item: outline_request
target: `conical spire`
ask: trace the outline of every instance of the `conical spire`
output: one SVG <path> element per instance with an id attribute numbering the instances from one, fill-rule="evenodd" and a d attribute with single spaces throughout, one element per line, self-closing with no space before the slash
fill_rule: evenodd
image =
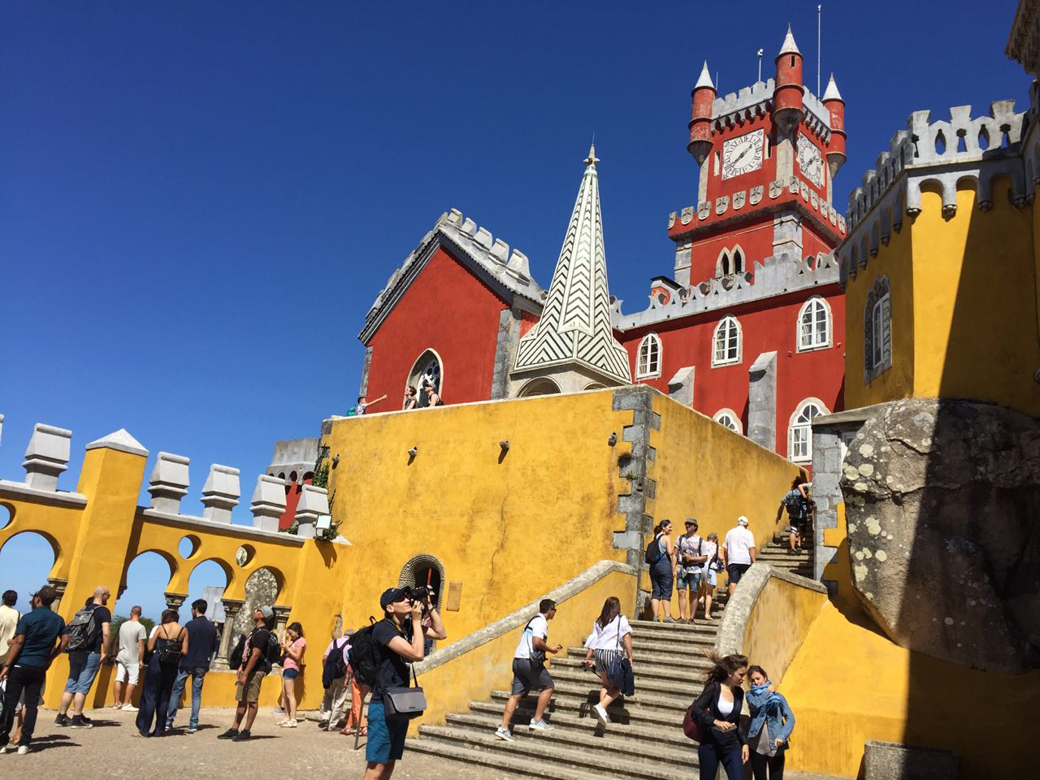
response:
<path id="1" fill-rule="evenodd" d="M 786 36 L 778 56 L 788 54 L 801 54 L 794 39 L 790 24 L 789 24 Z"/>
<path id="2" fill-rule="evenodd" d="M 843 100 L 843 99 L 837 87 L 833 72 L 830 76 L 828 84 L 822 99 L 825 102 L 831 100 Z"/>
<path id="3" fill-rule="evenodd" d="M 627 352 L 614 338 L 611 322 L 603 233 L 594 144 L 584 162 L 586 167 L 539 323 L 519 341 L 514 368 L 515 373 L 525 373 L 550 367 L 580 368 L 614 384 L 629 384 L 631 377 Z"/>
<path id="4" fill-rule="evenodd" d="M 708 87 L 714 90 L 715 86 L 712 81 L 707 63 L 705 59 L 701 73 L 693 89 L 698 89 L 704 87 Z"/>

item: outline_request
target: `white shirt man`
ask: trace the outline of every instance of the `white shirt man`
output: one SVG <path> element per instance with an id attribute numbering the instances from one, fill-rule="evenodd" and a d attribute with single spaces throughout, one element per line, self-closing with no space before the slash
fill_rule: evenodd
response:
<path id="1" fill-rule="evenodd" d="M 140 670 L 143 665 L 143 657 L 146 632 L 144 625 L 139 621 L 143 609 L 139 606 L 134 606 L 131 610 L 131 617 L 122 623 L 118 631 L 118 650 L 116 656 L 116 671 L 113 686 L 114 708 L 136 711 L 132 703 L 133 690 L 138 683 Z M 124 698 L 122 688 L 126 685 Z"/>
<path id="2" fill-rule="evenodd" d="M 748 530 L 748 519 L 744 516 L 739 516 L 736 527 L 727 532 L 723 544 L 723 556 L 728 576 L 728 593 L 732 594 L 742 576 L 756 560 L 757 555 L 756 544 L 753 534 Z"/>
<path id="3" fill-rule="evenodd" d="M 0 606 L 0 661 L 6 656 L 11 639 L 15 636 L 17 626 L 20 619 L 20 614 L 14 607 L 17 602 L 17 593 L 11 589 L 3 593 L 2 602 Z"/>

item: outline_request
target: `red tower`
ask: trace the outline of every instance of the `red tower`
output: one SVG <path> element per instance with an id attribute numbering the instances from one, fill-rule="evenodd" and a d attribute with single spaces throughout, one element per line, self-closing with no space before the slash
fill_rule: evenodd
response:
<path id="1" fill-rule="evenodd" d="M 790 27 L 776 59 L 776 82 L 772 115 L 774 123 L 782 135 L 787 136 L 801 123 L 805 116 L 804 103 L 804 89 L 802 77 L 803 57 L 796 44 Z"/>
<path id="2" fill-rule="evenodd" d="M 692 116 L 689 125 L 689 141 L 687 149 L 697 162 L 701 166 L 710 152 L 712 144 L 711 135 L 711 124 L 712 108 L 716 95 L 716 89 L 711 80 L 706 60 L 701 73 L 691 93 L 692 107 Z"/>

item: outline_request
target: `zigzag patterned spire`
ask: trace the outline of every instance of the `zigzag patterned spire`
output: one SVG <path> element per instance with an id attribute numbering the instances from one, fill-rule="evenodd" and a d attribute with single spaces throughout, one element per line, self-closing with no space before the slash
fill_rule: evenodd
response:
<path id="1" fill-rule="evenodd" d="M 571 363 L 578 363 L 616 383 L 629 384 L 631 380 L 628 353 L 614 338 L 611 324 L 605 255 L 595 152 L 594 144 L 585 162 L 586 168 L 539 323 L 519 341 L 514 371 L 519 372 Z"/>

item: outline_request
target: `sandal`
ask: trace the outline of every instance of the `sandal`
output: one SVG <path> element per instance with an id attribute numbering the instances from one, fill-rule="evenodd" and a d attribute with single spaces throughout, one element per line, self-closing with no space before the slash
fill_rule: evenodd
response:
<path id="1" fill-rule="evenodd" d="M 354 736 L 357 730 L 352 727 L 348 726 L 339 731 L 341 734 L 347 736 Z"/>

